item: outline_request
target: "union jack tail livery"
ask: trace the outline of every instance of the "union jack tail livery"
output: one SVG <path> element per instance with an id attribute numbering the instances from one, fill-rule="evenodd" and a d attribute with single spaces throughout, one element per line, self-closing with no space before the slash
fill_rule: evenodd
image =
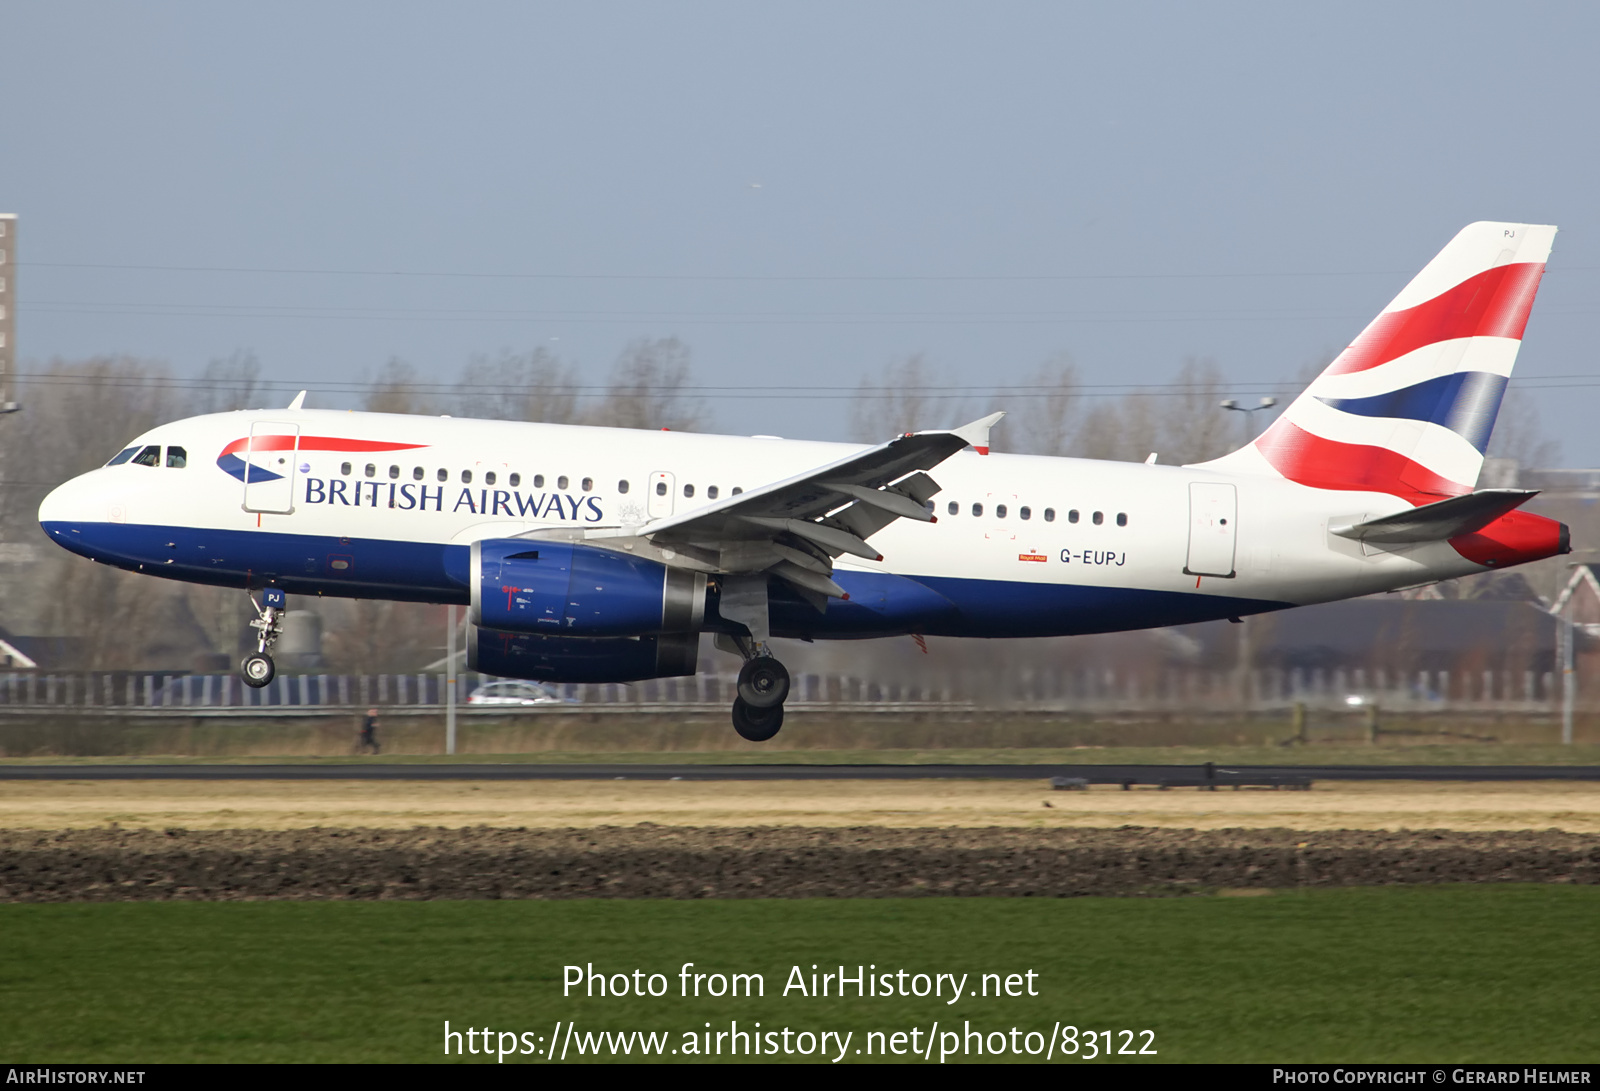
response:
<path id="1" fill-rule="evenodd" d="M 1231 471 L 1272 473 L 1313 488 L 1388 493 L 1419 505 L 1472 491 L 1556 231 L 1554 226 L 1480 222 L 1465 227 L 1403 290 L 1257 440 L 1244 449 L 1208 465 Z"/>

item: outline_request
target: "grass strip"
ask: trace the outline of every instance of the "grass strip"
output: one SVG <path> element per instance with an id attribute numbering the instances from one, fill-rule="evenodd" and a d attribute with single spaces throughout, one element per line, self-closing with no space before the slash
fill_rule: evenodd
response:
<path id="1" fill-rule="evenodd" d="M 1153 1029 L 1158 1061 L 1329 1062 L 1591 1061 L 1600 1051 L 1600 942 L 1595 931 L 1600 889 L 1559 885 L 1298 890 L 1261 896 L 1039 901 L 971 899 L 681 902 L 143 903 L 0 906 L 0 1055 L 13 1062 L 442 1061 L 444 1024 L 547 1035 L 559 1019 L 583 1030 L 658 1030 L 678 1049 L 685 1034 L 729 1026 L 854 1031 L 850 1050 L 863 1047 L 865 1032 L 945 1029 L 1050 1031 L 1057 1021 L 1087 1030 Z M 820 972 L 868 964 L 884 971 L 969 974 L 1036 974 L 1037 996 L 950 999 L 782 995 L 792 966 L 808 976 L 814 963 Z M 671 986 L 663 998 L 562 996 L 563 965 L 592 963 L 605 973 L 660 972 Z M 766 988 L 762 998 L 679 997 L 679 968 L 688 961 L 703 973 L 760 972 Z"/>

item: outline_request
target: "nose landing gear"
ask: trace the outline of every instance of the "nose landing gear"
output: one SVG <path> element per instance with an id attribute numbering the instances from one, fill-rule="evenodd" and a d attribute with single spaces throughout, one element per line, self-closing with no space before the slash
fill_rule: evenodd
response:
<path id="1" fill-rule="evenodd" d="M 782 726 L 784 715 L 783 704 L 790 691 L 790 676 L 784 665 L 771 655 L 764 644 L 759 644 L 747 637 L 735 637 L 734 641 L 745 660 L 738 677 L 736 698 L 732 707 L 732 719 L 735 730 L 745 740 L 764 743 L 774 737 Z"/>
<path id="2" fill-rule="evenodd" d="M 263 688 L 275 678 L 275 664 L 268 651 L 283 632 L 282 617 L 286 609 L 286 594 L 281 588 L 269 587 L 263 590 L 262 605 L 256 605 L 253 596 L 251 604 L 256 606 L 259 617 L 248 624 L 259 632 L 257 651 L 247 656 L 241 663 L 241 674 L 245 683 L 253 688 Z"/>

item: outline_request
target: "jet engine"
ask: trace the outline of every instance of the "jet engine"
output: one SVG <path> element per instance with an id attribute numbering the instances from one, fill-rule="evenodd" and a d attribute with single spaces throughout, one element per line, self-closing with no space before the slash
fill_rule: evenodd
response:
<path id="1" fill-rule="evenodd" d="M 496 539 L 474 542 L 471 548 L 471 624 L 500 632 L 581 637 L 629 637 L 665 633 L 697 633 L 703 625 L 707 583 L 705 575 L 667 567 L 655 561 L 579 543 L 537 539 Z"/>
<path id="2" fill-rule="evenodd" d="M 671 568 L 652 560 L 578 543 L 538 539 L 499 539 L 476 542 L 471 547 L 471 608 L 467 650 L 469 668 L 488 674 L 545 681 L 588 683 L 621 682 L 695 674 L 708 583 L 704 575 Z"/>

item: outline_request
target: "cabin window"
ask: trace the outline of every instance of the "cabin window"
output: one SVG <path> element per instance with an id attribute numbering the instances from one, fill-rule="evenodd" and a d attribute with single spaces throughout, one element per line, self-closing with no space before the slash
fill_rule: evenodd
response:
<path id="1" fill-rule="evenodd" d="M 538 488 L 543 488 L 545 481 L 543 474 L 536 474 L 533 479 L 533 487 Z"/>
<path id="2" fill-rule="evenodd" d="M 159 467 L 161 451 L 160 446 L 145 446 L 132 460 L 133 464 L 151 467 Z"/>
<path id="3" fill-rule="evenodd" d="M 959 502 L 950 501 L 948 505 L 947 510 L 948 514 L 952 516 L 958 515 L 959 511 Z"/>
<path id="4" fill-rule="evenodd" d="M 484 483 L 487 485 L 492 486 L 496 484 L 496 473 L 493 471 L 487 471 L 484 476 Z"/>
<path id="5" fill-rule="evenodd" d="M 510 487 L 515 488 L 520 486 L 521 477 L 520 473 L 514 473 L 516 472 L 510 474 L 508 479 Z"/>
<path id="6" fill-rule="evenodd" d="M 414 468 L 413 473 L 413 479 L 417 481 L 423 480 L 425 476 L 425 470 L 419 466 Z"/>
<path id="7" fill-rule="evenodd" d="M 168 446 L 166 450 L 166 467 L 171 468 L 185 468 L 187 459 L 186 452 L 182 446 Z"/>
<path id="8" fill-rule="evenodd" d="M 106 465 L 113 466 L 122 464 L 128 461 L 138 452 L 139 448 L 137 446 L 124 449 L 111 459 Z"/>
<path id="9" fill-rule="evenodd" d="M 593 479 L 588 477 L 582 478 L 581 485 L 582 491 L 589 492 L 593 490 Z"/>
<path id="10" fill-rule="evenodd" d="M 566 475 L 562 475 L 557 478 L 557 488 L 560 490 L 567 490 L 569 485 L 569 480 Z"/>
<path id="11" fill-rule="evenodd" d="M 629 482 L 626 480 L 619 480 L 618 485 L 618 492 L 621 494 L 626 494 L 629 490 Z"/>
<path id="12" fill-rule="evenodd" d="M 1031 520 L 1031 508 L 1027 506 L 1024 506 L 1019 509 L 1019 516 L 1021 520 L 1026 521 Z"/>
<path id="13" fill-rule="evenodd" d="M 974 503 L 971 508 L 971 514 L 976 517 L 983 515 L 983 505 L 980 503 Z"/>
<path id="14" fill-rule="evenodd" d="M 441 482 L 447 482 L 449 477 L 448 471 L 443 468 L 437 469 L 437 480 Z"/>
<path id="15" fill-rule="evenodd" d="M 1068 512 L 1067 521 L 1073 525 L 1079 522 L 1079 513 L 1077 509 L 1073 509 Z"/>
<path id="16" fill-rule="evenodd" d="M 340 469 L 340 474 L 347 476 L 352 472 L 352 464 L 348 462 L 342 462 Z"/>
<path id="17" fill-rule="evenodd" d="M 376 472 L 376 465 L 368 463 L 364 469 L 364 473 L 367 478 L 371 478 L 375 476 Z"/>
<path id="18" fill-rule="evenodd" d="M 693 498 L 695 494 L 695 486 L 692 484 L 685 484 L 683 487 L 683 495 L 687 498 Z"/>
<path id="19" fill-rule="evenodd" d="M 657 481 L 655 491 L 657 496 L 667 496 L 667 484 L 663 481 Z"/>
<path id="20" fill-rule="evenodd" d="M 1056 515 L 1054 508 L 1046 508 L 1043 514 L 1044 521 L 1049 522 L 1054 522 Z"/>
<path id="21" fill-rule="evenodd" d="M 470 484 L 474 478 L 471 470 L 462 470 L 460 477 L 462 484 Z"/>
<path id="22" fill-rule="evenodd" d="M 388 475 L 391 480 L 397 480 L 400 476 L 400 467 L 397 465 L 391 465 L 388 471 Z"/>
<path id="23" fill-rule="evenodd" d="M 1001 519 L 1005 519 L 1007 515 L 1007 506 L 1002 504 L 1003 505 L 997 505 L 995 512 L 997 518 Z"/>
<path id="24" fill-rule="evenodd" d="M 719 495 L 719 488 L 714 485 L 707 488 L 707 497 L 713 500 L 717 499 Z"/>
<path id="25" fill-rule="evenodd" d="M 1092 521 L 1094 525 L 1102 525 L 1104 520 L 1104 516 L 1102 512 L 1096 510 L 1092 515 Z"/>
<path id="26" fill-rule="evenodd" d="M 1126 513 L 1118 513 L 1116 517 L 1116 524 L 1120 527 L 1126 527 L 1128 524 L 1128 518 Z"/>

